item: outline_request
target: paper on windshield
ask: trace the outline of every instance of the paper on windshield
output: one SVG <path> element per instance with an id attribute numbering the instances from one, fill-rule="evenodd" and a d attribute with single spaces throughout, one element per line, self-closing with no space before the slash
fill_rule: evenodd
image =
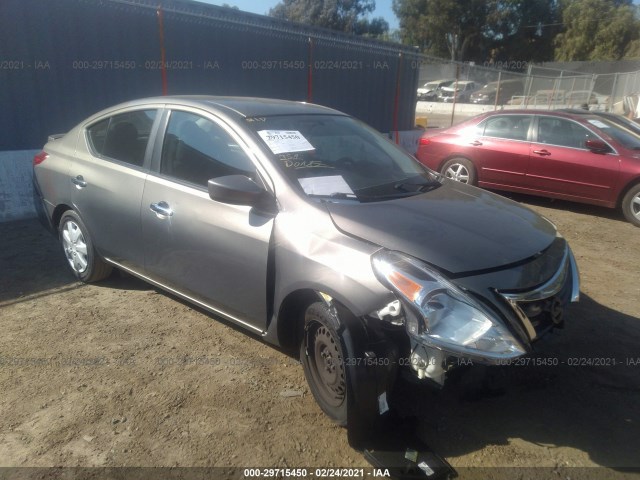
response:
<path id="1" fill-rule="evenodd" d="M 311 195 L 325 195 L 329 196 L 336 193 L 350 195 L 354 195 L 354 193 L 341 175 L 337 175 L 335 176 L 312 177 L 300 178 L 298 180 L 305 193 Z"/>
<path id="2" fill-rule="evenodd" d="M 599 120 L 589 120 L 587 121 L 596 127 L 603 129 L 609 128 L 609 126 Z"/>
<path id="3" fill-rule="evenodd" d="M 257 132 L 274 154 L 314 150 L 314 148 L 304 136 L 299 131 L 271 130 L 262 130 Z"/>

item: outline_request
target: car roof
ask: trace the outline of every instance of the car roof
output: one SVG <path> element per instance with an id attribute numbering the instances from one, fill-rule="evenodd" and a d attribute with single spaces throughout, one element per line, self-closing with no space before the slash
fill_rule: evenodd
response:
<path id="1" fill-rule="evenodd" d="M 109 109 L 113 109 L 163 103 L 204 108 L 223 111 L 229 115 L 243 117 L 255 117 L 277 115 L 306 114 L 322 114 L 345 115 L 345 114 L 327 107 L 305 102 L 287 100 L 251 97 L 212 96 L 200 95 L 176 95 L 172 96 L 153 97 L 135 100 L 121 104 Z"/>
<path id="2" fill-rule="evenodd" d="M 478 115 L 486 117 L 497 115 L 511 114 L 530 115 L 548 115 L 574 119 L 574 120 L 581 119 L 596 119 L 599 117 L 605 117 L 615 115 L 609 113 L 576 109 L 571 109 L 568 108 L 564 109 L 558 109 L 554 110 L 542 109 L 505 109 L 488 112 Z"/>

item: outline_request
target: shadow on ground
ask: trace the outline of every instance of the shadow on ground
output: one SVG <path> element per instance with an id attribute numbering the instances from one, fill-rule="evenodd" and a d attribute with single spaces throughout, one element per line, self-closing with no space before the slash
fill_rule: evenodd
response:
<path id="1" fill-rule="evenodd" d="M 521 203 L 580 214 L 604 218 L 611 220 L 627 223 L 620 209 L 616 209 L 599 206 L 556 199 L 542 197 L 503 191 L 492 191 L 495 193 Z"/>
<path id="2" fill-rule="evenodd" d="M 41 226 L 36 219 L 0 223 L 0 288 L 0 303 L 16 303 L 25 298 L 31 298 L 70 289 L 82 288 L 83 284 L 77 281 L 69 270 L 58 239 Z M 99 284 L 110 288 L 130 290 L 148 290 L 153 288 L 149 284 L 115 270 L 113 275 Z"/>
<path id="3" fill-rule="evenodd" d="M 443 390 L 437 391 L 402 381 L 395 392 L 393 401 L 404 428 L 415 426 L 416 438 L 447 459 L 483 450 L 493 445 L 508 445 L 515 439 L 538 445 L 552 455 L 555 449 L 567 447 L 584 452 L 593 463 L 617 469 L 625 467 L 640 468 L 638 441 L 640 435 L 640 319 L 611 309 L 583 295 L 580 303 L 572 307 L 567 315 L 566 328 L 540 340 L 532 357 L 537 363 L 526 360 L 515 365 L 491 368 L 483 377 L 484 368 L 474 368 L 458 378 L 454 376 Z M 33 220 L 0 225 L 0 302 L 15 302 L 26 296 L 43 295 L 55 288 L 83 288 L 68 271 L 58 241 Z M 145 290 L 154 288 L 132 277 L 115 274 L 101 285 L 109 288 Z"/>
<path id="4" fill-rule="evenodd" d="M 401 417 L 416 418 L 418 437 L 444 457 L 455 457 L 477 451 L 492 445 L 507 445 L 515 438 L 548 448 L 549 452 L 561 447 L 569 447 L 585 452 L 593 463 L 613 468 L 631 467 L 640 471 L 640 457 L 637 452 L 640 433 L 640 320 L 613 310 L 583 296 L 582 301 L 571 309 L 566 328 L 540 341 L 531 358 L 538 366 L 524 359 L 520 364 L 486 369 L 472 369 L 452 381 L 440 392 L 402 381 L 395 393 L 397 410 Z M 510 463 L 513 459 L 504 458 L 504 463 Z"/>

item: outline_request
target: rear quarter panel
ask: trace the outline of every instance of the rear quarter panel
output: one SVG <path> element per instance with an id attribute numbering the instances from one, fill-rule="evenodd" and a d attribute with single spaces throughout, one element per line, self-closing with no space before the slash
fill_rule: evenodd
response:
<path id="1" fill-rule="evenodd" d="M 74 129 L 61 138 L 48 142 L 43 149 L 49 156 L 46 160 L 34 167 L 34 179 L 37 183 L 43 198 L 47 216 L 51 219 L 56 207 L 62 204 L 71 205 L 71 194 L 70 167 L 75 153 L 78 134 L 78 129 Z"/>
<path id="2" fill-rule="evenodd" d="M 444 162 L 450 158 L 458 156 L 464 157 L 468 156 L 465 148 L 460 147 L 458 144 L 460 140 L 460 136 L 444 133 L 440 134 L 434 133 L 433 136 L 426 136 L 431 141 L 426 145 L 419 145 L 418 150 L 416 155 L 419 161 L 433 170 L 439 171 Z"/>

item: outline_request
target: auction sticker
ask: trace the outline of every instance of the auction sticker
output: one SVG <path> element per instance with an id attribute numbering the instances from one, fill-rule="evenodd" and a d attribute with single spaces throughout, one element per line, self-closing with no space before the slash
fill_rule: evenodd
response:
<path id="1" fill-rule="evenodd" d="M 588 120 L 588 122 L 597 127 L 602 129 L 606 129 L 610 127 L 606 124 L 598 120 Z"/>
<path id="2" fill-rule="evenodd" d="M 304 136 L 298 131 L 272 130 L 262 130 L 257 132 L 274 154 L 314 150 L 314 148 Z"/>

